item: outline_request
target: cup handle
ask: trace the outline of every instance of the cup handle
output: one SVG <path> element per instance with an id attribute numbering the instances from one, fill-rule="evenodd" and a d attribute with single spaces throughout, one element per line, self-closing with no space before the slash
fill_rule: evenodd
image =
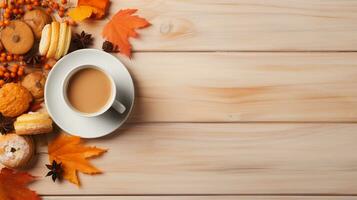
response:
<path id="1" fill-rule="evenodd" d="M 126 107 L 120 102 L 118 100 L 114 100 L 112 107 L 119 113 L 122 114 L 126 111 Z"/>

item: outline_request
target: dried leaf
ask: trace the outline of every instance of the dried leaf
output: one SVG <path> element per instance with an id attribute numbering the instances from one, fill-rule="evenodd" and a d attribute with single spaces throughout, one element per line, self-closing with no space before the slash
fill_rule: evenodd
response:
<path id="1" fill-rule="evenodd" d="M 15 172 L 14 170 L 6 168 L 3 168 L 0 173 L 0 199 L 3 200 L 40 200 L 40 198 L 36 193 L 36 192 L 30 190 L 25 186 L 31 182 L 36 178 L 27 173 L 23 172 Z"/>
<path id="2" fill-rule="evenodd" d="M 95 12 L 95 8 L 94 8 L 90 6 L 78 6 L 69 10 L 68 14 L 73 20 L 78 21 L 83 21 L 83 20 L 88 18 Z"/>
<path id="3" fill-rule="evenodd" d="M 79 171 L 88 174 L 96 174 L 101 173 L 101 171 L 89 163 L 88 159 L 103 154 L 106 150 L 94 147 L 89 147 L 85 146 L 81 143 L 81 139 L 79 137 L 71 136 L 65 134 L 61 134 L 51 142 L 48 146 L 49 159 L 51 164 L 54 159 L 57 163 L 62 163 L 63 171 L 63 178 L 79 186 L 79 181 L 77 175 L 77 171 Z"/>
<path id="4" fill-rule="evenodd" d="M 150 24 L 146 19 L 133 15 L 137 10 L 135 9 L 127 9 L 125 10 L 121 10 L 112 17 L 112 18 L 105 26 L 102 33 L 103 37 L 114 44 L 118 46 L 121 53 L 129 57 L 131 56 L 131 51 L 132 47 L 129 41 L 129 37 L 137 38 L 138 34 L 135 29 L 148 27 Z"/>

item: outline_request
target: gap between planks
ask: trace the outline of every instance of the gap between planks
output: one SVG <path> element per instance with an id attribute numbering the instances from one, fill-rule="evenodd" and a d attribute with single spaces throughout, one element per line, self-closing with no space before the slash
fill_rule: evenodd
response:
<path id="1" fill-rule="evenodd" d="M 126 196 L 112 196 L 107 196 L 43 196 L 43 200 L 63 200 L 74 199 L 72 200 L 81 199 L 87 199 L 92 200 L 90 199 L 109 200 L 232 200 L 245 198 L 243 199 L 248 200 L 356 200 L 357 198 L 356 196 L 320 196 L 288 195 L 266 195 L 268 196 L 262 195 L 196 195 L 192 196 L 178 195 L 179 196 L 172 195 L 144 196 L 146 195 Z"/>

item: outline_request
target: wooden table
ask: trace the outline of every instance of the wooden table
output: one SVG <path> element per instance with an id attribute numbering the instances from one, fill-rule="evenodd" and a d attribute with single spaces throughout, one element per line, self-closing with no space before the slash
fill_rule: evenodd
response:
<path id="1" fill-rule="evenodd" d="M 135 80 L 137 99 L 134 111 L 128 123 L 116 133 L 106 137 L 89 141 L 87 143 L 110 149 L 104 156 L 92 161 L 105 172 L 101 175 L 91 176 L 80 174 L 81 188 L 68 183 L 54 184 L 47 178 L 42 178 L 46 170 L 43 165 L 48 162 L 45 145 L 39 149 L 39 160 L 31 172 L 41 179 L 30 186 L 43 195 L 45 200 L 76 200 L 80 199 L 127 200 L 229 200 L 237 199 L 254 200 L 286 199 L 291 200 L 353 200 L 357 194 L 357 75 L 357 1 L 349 0 L 112 0 L 111 15 L 121 8 L 138 8 L 140 15 L 146 18 L 153 24 L 150 28 L 140 31 L 142 37 L 138 40 L 132 40 L 136 52 L 131 60 L 120 56 Z M 84 24 L 79 28 L 96 35 L 96 48 L 102 44 L 100 32 L 107 20 Z"/>

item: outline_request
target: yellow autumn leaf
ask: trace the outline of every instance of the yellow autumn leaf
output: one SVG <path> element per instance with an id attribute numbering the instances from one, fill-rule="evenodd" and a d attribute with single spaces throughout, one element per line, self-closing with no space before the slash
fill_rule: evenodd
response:
<path id="1" fill-rule="evenodd" d="M 96 13 L 96 9 L 94 7 L 88 6 L 77 6 L 79 7 L 72 8 L 68 13 L 69 16 L 75 21 L 83 21 L 85 19 L 89 18 L 94 13 Z"/>
<path id="2" fill-rule="evenodd" d="M 79 181 L 77 175 L 77 171 L 91 175 L 101 173 L 101 171 L 90 163 L 87 159 L 91 158 L 96 157 L 106 152 L 106 150 L 95 147 L 85 146 L 79 137 L 67 135 L 62 132 L 59 136 L 49 143 L 48 148 L 49 160 L 51 164 L 54 160 L 58 163 L 62 163 L 63 171 L 63 178 L 79 186 Z"/>

